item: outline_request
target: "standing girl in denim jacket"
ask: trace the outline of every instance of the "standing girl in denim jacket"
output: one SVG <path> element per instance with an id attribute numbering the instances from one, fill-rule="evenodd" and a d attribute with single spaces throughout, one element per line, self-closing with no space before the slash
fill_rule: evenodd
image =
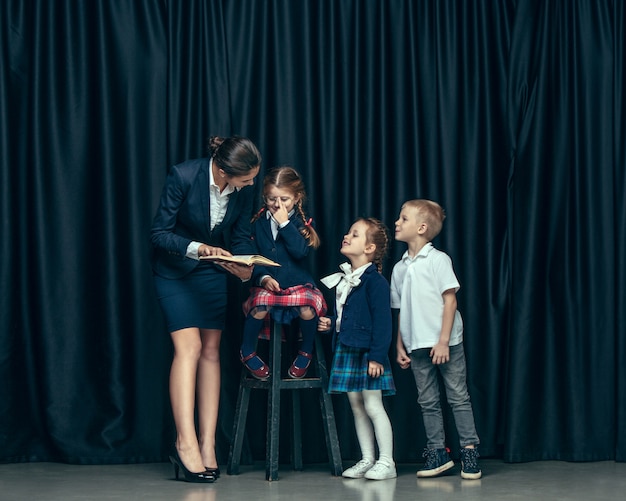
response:
<path id="1" fill-rule="evenodd" d="M 388 249 L 388 236 L 385 226 L 378 220 L 371 218 L 359 218 L 343 238 L 340 251 L 351 262 L 340 265 L 342 271 L 324 278 L 320 281 L 329 288 L 336 287 L 336 311 L 334 317 L 320 317 L 318 330 L 333 332 L 333 345 L 335 350 L 329 384 L 329 393 L 347 393 L 354 417 L 357 436 L 363 458 L 353 466 L 344 471 L 342 476 L 349 478 L 364 478 L 378 480 L 393 478 L 397 476 L 393 454 L 393 435 L 390 421 L 383 405 L 382 396 L 396 394 L 388 355 L 391 339 L 390 285 L 380 272 L 382 268 L 382 260 Z M 375 462 L 375 446 L 377 442 L 380 457 Z"/>

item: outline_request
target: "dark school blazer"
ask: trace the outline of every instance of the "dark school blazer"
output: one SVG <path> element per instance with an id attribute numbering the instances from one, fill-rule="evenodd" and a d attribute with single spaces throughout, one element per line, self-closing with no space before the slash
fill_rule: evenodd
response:
<path id="1" fill-rule="evenodd" d="M 390 285 L 383 275 L 378 272 L 375 265 L 371 265 L 362 273 L 360 285 L 352 289 L 346 300 L 343 310 L 340 331 L 337 335 L 335 331 L 337 315 L 331 316 L 331 332 L 333 332 L 333 347 L 337 339 L 346 346 L 369 349 L 368 360 L 375 361 L 382 364 L 387 359 L 392 337 L 392 320 L 390 302 Z"/>
<path id="2" fill-rule="evenodd" d="M 258 285 L 258 280 L 268 274 L 278 281 L 282 290 L 292 286 L 309 283 L 315 285 L 314 279 L 306 269 L 306 259 L 311 248 L 305 238 L 300 232 L 303 225 L 302 219 L 295 212 L 290 218 L 290 223 L 278 230 L 277 240 L 274 240 L 271 230 L 271 224 L 264 211 L 252 226 L 253 240 L 258 253 L 281 264 L 281 267 L 271 267 L 255 266 L 253 273 L 253 283 Z"/>
<path id="3" fill-rule="evenodd" d="M 246 186 L 240 190 L 236 190 L 230 195 L 227 211 L 222 222 L 212 230 L 210 226 L 209 177 L 209 157 L 185 161 L 172 167 L 167 177 L 151 230 L 151 241 L 153 246 L 152 267 L 155 273 L 166 278 L 175 279 L 186 275 L 198 265 L 200 261 L 185 257 L 189 243 L 195 241 L 228 249 L 234 254 L 253 254 L 254 248 L 251 240 L 250 223 L 254 193 L 253 186 Z"/>

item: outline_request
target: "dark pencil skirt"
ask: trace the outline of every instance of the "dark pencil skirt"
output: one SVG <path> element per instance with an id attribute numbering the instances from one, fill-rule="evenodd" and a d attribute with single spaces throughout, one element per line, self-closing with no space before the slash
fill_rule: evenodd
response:
<path id="1" fill-rule="evenodd" d="M 225 316 L 227 300 L 227 276 L 225 271 L 215 265 L 207 263 L 201 263 L 190 273 L 180 279 L 169 279 L 153 274 L 156 293 L 170 333 L 185 328 L 194 327 L 206 329 L 218 329 L 223 330 L 225 322 Z"/>

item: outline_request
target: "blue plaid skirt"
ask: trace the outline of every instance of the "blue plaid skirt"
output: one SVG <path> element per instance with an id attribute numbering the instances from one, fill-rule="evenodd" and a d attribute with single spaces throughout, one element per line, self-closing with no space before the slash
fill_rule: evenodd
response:
<path id="1" fill-rule="evenodd" d="M 382 390 L 383 396 L 395 395 L 396 391 L 391 369 L 390 361 L 387 356 L 383 364 L 384 370 L 384 374 L 377 378 L 370 377 L 367 373 L 368 366 L 367 349 L 347 346 L 337 341 L 332 366 L 329 378 L 329 384 L 328 393 L 359 392 L 365 390 Z"/>

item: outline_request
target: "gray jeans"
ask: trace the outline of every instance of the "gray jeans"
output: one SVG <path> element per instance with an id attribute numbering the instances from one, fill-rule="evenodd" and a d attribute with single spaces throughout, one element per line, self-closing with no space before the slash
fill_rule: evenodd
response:
<path id="1" fill-rule="evenodd" d="M 441 373 L 444 383 L 447 400 L 452 409 L 461 447 L 479 444 L 479 440 L 475 427 L 472 409 L 466 381 L 466 366 L 463 343 L 450 347 L 450 359 L 448 363 L 435 366 L 429 356 L 430 348 L 414 350 L 410 355 L 411 365 L 418 391 L 418 399 L 422 412 L 428 448 L 445 448 L 445 436 L 439 384 L 437 372 Z"/>

